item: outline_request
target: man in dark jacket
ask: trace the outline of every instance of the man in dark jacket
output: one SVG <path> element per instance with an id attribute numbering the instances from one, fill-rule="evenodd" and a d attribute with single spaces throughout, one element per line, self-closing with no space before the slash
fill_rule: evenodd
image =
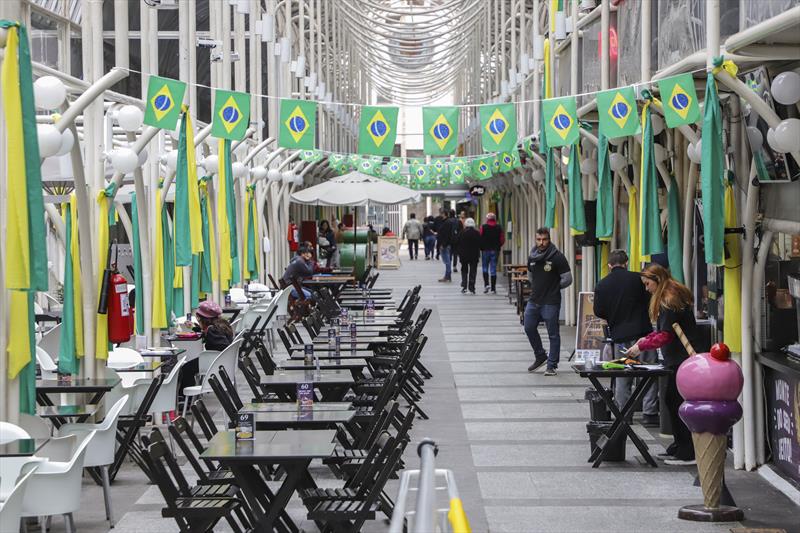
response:
<path id="1" fill-rule="evenodd" d="M 475 285 L 478 261 L 480 257 L 481 234 L 475 229 L 475 221 L 471 218 L 466 218 L 464 222 L 464 229 L 461 234 L 459 240 L 458 251 L 461 263 L 461 276 L 462 274 L 461 292 L 466 293 L 468 289 L 471 294 L 475 294 Z"/>
<path id="2" fill-rule="evenodd" d="M 439 214 L 433 219 L 433 233 L 438 236 L 439 231 L 443 223 L 447 220 L 448 216 L 448 212 L 443 208 L 439 208 Z M 436 260 L 440 260 L 440 245 L 437 237 L 436 244 Z"/>
<path id="3" fill-rule="evenodd" d="M 299 248 L 298 253 L 291 261 L 287 267 L 281 279 L 282 283 L 284 287 L 293 285 L 294 281 L 298 281 L 302 284 L 303 279 L 312 277 L 314 273 L 313 253 L 309 247 L 304 245 Z M 306 298 L 312 298 L 311 292 L 308 289 L 302 288 L 304 294 Z M 293 288 L 291 293 L 294 298 L 300 297 Z"/>
<path id="4" fill-rule="evenodd" d="M 437 235 L 437 242 L 442 260 L 445 265 L 445 274 L 443 278 L 439 279 L 440 282 L 451 282 L 451 266 L 453 245 L 455 245 L 459 231 L 458 221 L 453 216 L 445 219 L 439 228 Z"/>
<path id="5" fill-rule="evenodd" d="M 640 278 L 640 273 L 627 271 L 628 257 L 624 250 L 614 250 L 609 253 L 608 264 L 610 271 L 608 275 L 597 283 L 594 293 L 593 309 L 596 316 L 607 321 L 613 342 L 614 358 L 623 356 L 622 351 L 628 349 L 639 339 L 648 335 L 652 330 L 648 312 L 650 296 Z M 651 386 L 643 398 L 643 425 L 648 426 L 659 426 L 658 411 L 659 407 L 657 386 Z M 632 392 L 633 378 L 615 378 L 615 400 L 620 409 L 628 400 Z M 649 350 L 641 354 L 640 360 L 644 362 L 657 363 L 656 351 Z"/>
<path id="6" fill-rule="evenodd" d="M 486 223 L 481 226 L 481 252 L 482 268 L 484 284 L 484 293 L 488 293 L 491 288 L 491 293 L 496 293 L 497 268 L 497 264 L 500 251 L 505 242 L 505 235 L 501 228 L 497 223 L 495 214 L 490 212 L 486 216 Z"/>
<path id="7" fill-rule="evenodd" d="M 434 228 L 434 216 L 429 216 L 424 219 L 423 236 L 425 255 L 425 260 L 430 260 L 434 255 L 434 250 L 436 246 L 436 234 Z"/>
<path id="8" fill-rule="evenodd" d="M 543 227 L 536 230 L 536 246 L 532 249 L 528 259 L 528 276 L 531 288 L 531 294 L 524 313 L 524 328 L 534 352 L 535 362 L 529 366 L 528 371 L 532 372 L 547 362 L 546 376 L 555 376 L 560 356 L 560 342 L 559 319 L 561 300 L 561 289 L 568 287 L 573 281 L 567 258 L 551 243 L 549 228 Z M 538 326 L 541 321 L 545 322 L 549 340 L 549 352 L 546 356 L 538 330 Z"/>

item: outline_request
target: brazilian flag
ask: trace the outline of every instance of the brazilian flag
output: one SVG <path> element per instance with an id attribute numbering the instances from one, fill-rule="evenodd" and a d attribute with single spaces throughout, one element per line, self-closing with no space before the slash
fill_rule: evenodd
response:
<path id="1" fill-rule="evenodd" d="M 322 151 L 318 150 L 310 149 L 312 150 L 302 150 L 300 153 L 299 158 L 303 161 L 310 163 L 315 163 L 320 161 L 326 156 Z"/>
<path id="2" fill-rule="evenodd" d="M 249 124 L 250 106 L 250 94 L 216 89 L 214 95 L 214 106 L 212 116 L 212 126 L 211 135 L 219 139 L 238 141 L 243 139 Z"/>
<path id="3" fill-rule="evenodd" d="M 669 128 L 674 128 L 686 124 L 694 124 L 700 120 L 700 110 L 692 73 L 684 74 L 659 80 L 658 84 L 662 102 L 665 121 Z"/>
<path id="4" fill-rule="evenodd" d="M 505 104 L 492 104 L 484 105 L 479 108 L 479 116 L 480 120 L 483 150 L 488 152 L 509 151 L 517 144 L 517 137 L 516 110 L 514 103 L 507 103 Z"/>
<path id="5" fill-rule="evenodd" d="M 447 164 L 441 159 L 437 159 L 430 165 L 430 169 L 433 175 L 439 177 L 445 175 L 447 172 Z"/>
<path id="6" fill-rule="evenodd" d="M 306 100 L 282 99 L 280 107 L 279 134 L 278 145 L 283 148 L 313 150 L 315 146 L 317 102 Z"/>
<path id="7" fill-rule="evenodd" d="M 492 164 L 493 165 L 492 157 L 484 157 L 473 160 L 472 167 L 472 176 L 479 180 L 485 180 L 491 178 L 493 174 Z"/>
<path id="8" fill-rule="evenodd" d="M 641 131 L 634 91 L 633 87 L 629 86 L 597 93 L 597 105 L 599 120 L 599 132 L 609 139 L 635 135 Z"/>
<path id="9" fill-rule="evenodd" d="M 449 182 L 452 184 L 460 184 L 464 182 L 467 176 L 468 170 L 468 165 L 462 158 L 458 158 L 450 163 L 449 168 Z"/>
<path id="10" fill-rule="evenodd" d="M 550 148 L 575 144 L 579 141 L 580 136 L 577 115 L 577 105 L 575 97 L 561 97 L 563 98 L 547 99 L 543 101 L 542 108 L 544 127 L 547 145 Z"/>
<path id="11" fill-rule="evenodd" d="M 430 176 L 430 172 L 428 166 L 423 159 L 416 159 L 412 161 L 410 166 L 410 170 L 414 183 L 428 183 Z"/>
<path id="12" fill-rule="evenodd" d="M 383 171 L 384 177 L 396 179 L 401 175 L 402 168 L 404 164 L 403 158 L 391 158 L 388 163 L 388 164 L 384 166 Z"/>
<path id="13" fill-rule="evenodd" d="M 359 133 L 358 153 L 386 156 L 392 154 L 394 148 L 397 130 L 397 123 L 398 107 L 378 107 L 366 106 L 361 109 Z"/>
<path id="14" fill-rule="evenodd" d="M 150 76 L 148 82 L 148 91 L 143 123 L 147 125 L 167 130 L 174 131 L 181 112 L 181 108 L 186 88 L 186 84 L 180 81 L 156 76 Z"/>
<path id="15" fill-rule="evenodd" d="M 358 164 L 357 169 L 361 173 L 369 175 L 375 175 L 380 168 L 380 164 L 374 160 L 370 158 L 361 158 Z"/>
<path id="16" fill-rule="evenodd" d="M 458 131 L 459 107 L 423 107 L 423 122 L 424 146 L 423 150 L 426 155 L 440 156 L 447 155 L 452 155 L 456 150 L 458 143 Z"/>

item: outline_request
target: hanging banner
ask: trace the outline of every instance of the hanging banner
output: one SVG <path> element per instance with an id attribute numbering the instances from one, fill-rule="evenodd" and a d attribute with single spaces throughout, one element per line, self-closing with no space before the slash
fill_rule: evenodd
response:
<path id="1" fill-rule="evenodd" d="M 214 107 L 212 115 L 212 126 L 211 135 L 217 138 L 238 141 L 243 139 L 249 124 L 250 110 L 250 94 L 217 89 L 214 93 Z"/>
<path id="2" fill-rule="evenodd" d="M 482 139 L 482 146 L 485 151 L 490 152 L 494 152 L 511 151 L 515 146 L 517 141 L 516 109 L 514 103 L 508 103 L 504 104 L 492 104 L 480 106 L 479 111 Z"/>
<path id="3" fill-rule="evenodd" d="M 376 107 L 366 106 L 361 109 L 359 133 L 358 153 L 387 156 L 392 155 L 395 143 L 397 130 L 396 126 L 398 113 L 398 107 Z"/>
<path id="4" fill-rule="evenodd" d="M 570 145 L 577 143 L 580 137 L 578 120 L 577 119 L 577 106 L 575 97 L 562 97 L 564 98 L 548 99 L 543 101 L 542 108 L 546 140 L 548 148 Z"/>
<path id="5" fill-rule="evenodd" d="M 599 121 L 599 133 L 604 135 L 608 138 L 615 138 L 635 135 L 640 132 L 640 126 L 634 88 L 629 86 L 598 93 L 596 98 Z"/>
<path id="6" fill-rule="evenodd" d="M 673 128 L 683 125 L 696 123 L 700 118 L 700 110 L 695 88 L 693 76 L 690 72 L 676 76 L 659 80 L 658 85 L 663 107 L 664 118 L 668 127 Z"/>
<path id="7" fill-rule="evenodd" d="M 186 84 L 180 81 L 156 76 L 150 76 L 148 82 L 148 92 L 143 123 L 150 126 L 172 131 L 176 129 L 178 119 L 181 112 L 181 107 L 186 89 Z"/>
<path id="8" fill-rule="evenodd" d="M 279 136 L 278 145 L 283 148 L 313 150 L 315 145 L 317 105 L 316 101 L 304 100 L 282 99 L 280 103 Z"/>
<path id="9" fill-rule="evenodd" d="M 458 131 L 459 107 L 422 107 L 423 121 L 424 143 L 423 153 L 427 155 L 439 156 L 446 155 L 452 155 L 456 150 L 458 143 Z"/>

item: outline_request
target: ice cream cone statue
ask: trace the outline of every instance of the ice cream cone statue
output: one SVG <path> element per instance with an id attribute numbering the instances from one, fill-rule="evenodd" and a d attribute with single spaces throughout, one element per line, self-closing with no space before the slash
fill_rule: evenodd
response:
<path id="1" fill-rule="evenodd" d="M 730 352 L 726 344 L 716 343 L 708 353 L 695 354 L 679 327 L 675 324 L 676 332 L 691 356 L 682 363 L 677 372 L 676 380 L 679 391 L 684 400 L 679 410 L 680 417 L 692 433 L 698 471 L 704 497 L 704 505 L 685 506 L 679 510 L 679 517 L 690 520 L 716 522 L 721 521 L 737 521 L 743 519 L 743 512 L 735 507 L 720 505 L 720 497 L 722 491 L 728 429 L 742 417 L 742 408 L 737 400 L 743 386 L 743 375 L 737 363 L 730 359 Z"/>

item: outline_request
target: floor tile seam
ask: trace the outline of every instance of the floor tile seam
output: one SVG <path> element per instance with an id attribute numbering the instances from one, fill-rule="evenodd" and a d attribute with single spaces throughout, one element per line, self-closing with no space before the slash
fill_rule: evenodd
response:
<path id="1" fill-rule="evenodd" d="M 530 474 L 543 473 L 553 474 L 556 473 L 594 473 L 599 472 L 615 474 L 627 474 L 632 472 L 645 473 L 649 473 L 653 471 L 652 467 L 636 465 L 630 463 L 625 467 L 617 467 L 613 465 L 604 468 L 594 469 L 587 461 L 586 465 L 533 466 L 527 465 L 513 465 L 491 466 L 477 465 L 475 469 L 477 473 L 532 473 Z M 676 473 L 681 472 L 677 470 L 665 469 L 661 472 Z M 688 483 L 692 483 L 692 480 L 687 476 Z"/>
<path id="2" fill-rule="evenodd" d="M 633 508 L 640 507 L 654 508 L 659 507 L 674 507 L 676 516 L 678 508 L 689 503 L 684 499 L 666 499 L 660 498 L 656 499 L 636 498 L 638 499 L 588 498 L 582 498 L 580 507 L 629 507 Z M 527 507 L 559 507 L 564 506 L 575 510 L 575 500 L 568 498 L 515 498 L 511 499 L 499 498 L 483 498 L 484 508 Z"/>
<path id="3" fill-rule="evenodd" d="M 477 439 L 468 437 L 466 442 L 472 445 L 513 445 L 523 443 L 529 443 L 532 445 L 559 445 L 579 443 L 588 446 L 588 437 L 569 439 L 547 439 L 535 440 L 527 438 L 513 439 Z M 656 445 L 661 444 L 657 440 L 643 439 L 644 442 L 649 445 Z"/>
<path id="4" fill-rule="evenodd" d="M 495 385 L 491 384 L 473 385 L 460 385 L 456 384 L 457 389 L 491 388 L 506 388 L 510 385 L 504 384 L 499 384 Z M 535 387 L 540 387 L 545 389 L 564 388 L 584 388 L 587 386 L 583 385 L 564 384 L 560 385 L 556 384 L 550 385 L 545 385 L 535 384 Z M 525 385 L 512 385 L 518 387 L 525 387 Z"/>

